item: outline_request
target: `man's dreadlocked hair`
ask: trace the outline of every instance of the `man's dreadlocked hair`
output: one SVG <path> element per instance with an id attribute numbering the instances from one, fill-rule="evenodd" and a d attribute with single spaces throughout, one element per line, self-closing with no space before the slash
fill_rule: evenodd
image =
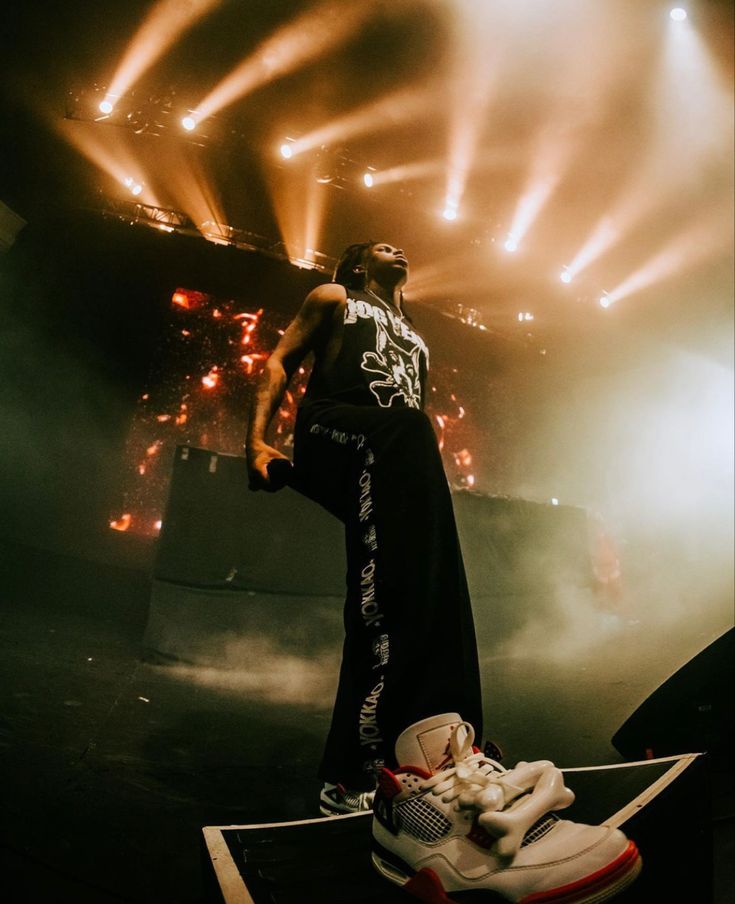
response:
<path id="1" fill-rule="evenodd" d="M 343 252 L 337 264 L 332 281 L 349 289 L 364 290 L 366 278 L 365 270 L 355 273 L 355 268 L 363 265 L 366 252 L 377 243 L 373 240 L 350 245 Z M 404 307 L 403 316 L 413 325 L 412 319 Z M 403 295 L 401 291 L 401 301 L 404 305 Z"/>
<path id="2" fill-rule="evenodd" d="M 364 288 L 365 282 L 365 272 L 354 273 L 354 268 L 361 266 L 364 262 L 365 253 L 374 245 L 374 240 L 350 245 L 343 252 L 337 264 L 333 277 L 333 281 L 346 287 L 359 290 Z"/>

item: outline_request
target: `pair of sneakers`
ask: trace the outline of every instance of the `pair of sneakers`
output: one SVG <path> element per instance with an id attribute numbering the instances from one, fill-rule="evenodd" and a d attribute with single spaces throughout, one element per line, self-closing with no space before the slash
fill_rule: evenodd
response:
<path id="1" fill-rule="evenodd" d="M 607 826 L 589 826 L 561 819 L 555 813 L 573 803 L 574 795 L 564 784 L 563 774 L 548 761 L 522 762 L 509 771 L 473 746 L 474 730 L 455 713 L 430 717 L 409 727 L 397 738 L 395 751 L 399 769 L 382 771 L 373 803 L 373 865 L 382 876 L 428 904 L 453 904 L 475 891 L 481 900 L 491 893 L 512 904 L 600 904 L 618 894 L 636 878 L 642 865 L 635 843 L 618 830 Z M 370 807 L 365 793 L 353 797 L 342 788 L 331 796 L 341 801 L 341 812 L 357 812 Z"/>

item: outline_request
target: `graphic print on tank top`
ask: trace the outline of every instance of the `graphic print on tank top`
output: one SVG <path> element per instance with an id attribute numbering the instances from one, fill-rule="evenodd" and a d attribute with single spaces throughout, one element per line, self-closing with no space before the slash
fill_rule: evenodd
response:
<path id="1" fill-rule="evenodd" d="M 388 308 L 365 300 L 347 297 L 344 322 L 346 328 L 361 321 L 372 320 L 374 324 L 374 347 L 362 352 L 360 364 L 368 388 L 381 407 L 390 407 L 397 404 L 420 409 L 422 401 L 422 357 L 425 370 L 428 365 L 428 350 L 422 338 L 403 320 Z"/>

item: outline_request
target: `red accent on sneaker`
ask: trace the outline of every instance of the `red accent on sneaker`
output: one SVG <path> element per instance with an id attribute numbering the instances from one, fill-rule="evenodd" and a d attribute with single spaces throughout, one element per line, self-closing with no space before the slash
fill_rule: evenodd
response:
<path id="1" fill-rule="evenodd" d="M 403 889 L 426 904 L 453 904 L 452 900 L 448 897 L 437 874 L 431 868 L 422 868 L 404 885 Z"/>
<path id="2" fill-rule="evenodd" d="M 392 800 L 402 790 L 402 786 L 393 773 L 385 767 L 381 769 L 378 781 L 378 791 L 388 800 Z"/>
<path id="3" fill-rule="evenodd" d="M 345 787 L 345 786 L 340 783 L 339 782 L 336 786 L 336 790 L 337 790 L 340 796 L 345 797 L 347 791 Z"/>
<path id="4" fill-rule="evenodd" d="M 588 895 L 593 891 L 598 892 L 636 867 L 640 857 L 638 850 L 634 842 L 630 841 L 622 854 L 601 869 L 581 879 L 567 885 L 532 894 L 523 898 L 518 904 L 573 904 L 587 900 Z"/>

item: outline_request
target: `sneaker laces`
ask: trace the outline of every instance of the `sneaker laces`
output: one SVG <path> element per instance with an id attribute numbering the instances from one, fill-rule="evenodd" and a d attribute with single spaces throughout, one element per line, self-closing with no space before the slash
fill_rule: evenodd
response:
<path id="1" fill-rule="evenodd" d="M 529 828 L 550 811 L 570 806 L 574 799 L 574 793 L 563 785 L 563 774 L 550 761 L 520 762 L 513 770 L 508 770 L 473 747 L 474 729 L 469 723 L 461 722 L 452 730 L 449 748 L 454 765 L 447 767 L 422 783 L 421 790 L 438 797 L 445 803 L 455 802 L 456 811 L 471 809 L 477 811 L 477 823 L 497 840 L 496 849 L 501 856 L 512 857 L 517 853 Z"/>

